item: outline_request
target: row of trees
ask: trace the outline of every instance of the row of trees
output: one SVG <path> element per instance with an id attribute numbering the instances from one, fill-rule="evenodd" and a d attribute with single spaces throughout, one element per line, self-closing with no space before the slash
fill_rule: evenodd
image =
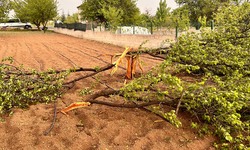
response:
<path id="1" fill-rule="evenodd" d="M 170 10 L 167 6 L 166 0 L 163 1 L 161 0 L 159 7 L 155 16 L 151 16 L 149 11 L 145 14 L 140 14 L 139 8 L 136 5 L 136 0 L 124 0 L 120 1 L 110 0 L 89 0 L 83 2 L 81 6 L 82 12 L 80 15 L 82 16 L 83 20 L 94 21 L 101 23 L 109 22 L 115 25 L 122 23 L 123 24 L 130 24 L 135 22 L 138 23 L 148 23 L 152 21 L 156 24 L 163 26 L 166 24 L 166 20 L 170 20 Z M 47 24 L 48 20 L 60 20 L 64 23 L 71 23 L 78 22 L 78 13 L 74 13 L 71 17 L 69 14 L 65 17 L 64 11 L 61 16 L 58 16 L 57 11 L 57 6 L 58 2 L 55 0 L 11 0 L 13 1 L 7 0 L 2 0 L 0 4 L 0 12 L 1 10 L 0 21 L 2 22 L 8 18 L 8 13 L 11 8 L 15 11 L 15 17 L 20 19 L 25 22 L 28 21 L 37 26 L 40 31 L 39 27 L 41 24 L 45 27 Z"/>
<path id="2" fill-rule="evenodd" d="M 68 13 L 67 18 L 64 13 L 60 16 L 59 17 L 57 12 L 58 10 L 57 6 L 58 2 L 55 0 L 11 0 L 13 1 L 7 0 L 0 0 L 0 22 L 3 22 L 8 20 L 8 15 L 10 10 L 13 9 L 15 12 L 15 17 L 20 19 L 21 21 L 26 22 L 31 22 L 31 23 L 36 25 L 40 31 L 39 25 L 40 27 L 41 23 L 44 27 L 46 26 L 48 21 L 51 20 L 60 20 L 65 23 L 70 23 L 79 22 L 78 15 L 78 13 L 74 13 L 71 17 Z"/>
<path id="3" fill-rule="evenodd" d="M 219 0 L 215 1 L 209 0 L 174 0 L 179 6 L 179 8 L 172 10 L 168 7 L 166 0 L 160 0 L 159 6 L 155 15 L 152 15 L 149 9 L 146 9 L 145 13 L 141 13 L 139 9 L 136 5 L 136 0 L 123 0 L 119 1 L 113 0 L 85 0 L 80 7 L 82 11 L 80 14 L 83 20 L 87 20 L 90 22 L 94 21 L 98 23 L 103 23 L 110 22 L 112 25 L 138 23 L 136 24 L 145 23 L 149 23 L 153 21 L 155 25 L 164 26 L 177 26 L 182 29 L 189 26 L 189 22 L 198 22 L 199 18 L 206 16 L 208 22 L 213 19 L 213 13 L 218 12 L 219 8 L 233 4 L 240 5 L 243 0 Z M 71 17 L 69 14 L 65 17 L 64 11 L 61 16 L 58 16 L 57 9 L 58 0 L 0 0 L 0 22 L 5 21 L 8 16 L 9 10 L 12 9 L 15 11 L 16 17 L 24 21 L 28 21 L 34 24 L 39 28 L 40 24 L 46 27 L 48 20 L 60 20 L 65 23 L 71 23 L 78 22 L 78 13 L 74 13 Z"/>
<path id="4" fill-rule="evenodd" d="M 243 0 L 194 0 L 174 0 L 180 6 L 176 9 L 172 10 L 167 6 L 166 0 L 160 0 L 159 6 L 155 15 L 154 16 L 151 14 L 149 9 L 146 9 L 145 13 L 141 14 L 136 4 L 136 0 L 123 0 L 119 1 L 113 0 L 85 0 L 80 7 L 82 11 L 80 14 L 83 20 L 87 20 L 90 22 L 94 21 L 98 23 L 102 23 L 109 22 L 114 25 L 122 24 L 126 24 L 137 23 L 137 24 L 144 23 L 148 23 L 153 21 L 155 25 L 162 26 L 167 26 L 171 25 L 173 27 L 177 26 L 182 29 L 188 27 L 190 22 L 200 22 L 199 17 L 206 17 L 208 22 L 209 21 L 213 20 L 213 14 L 218 12 L 219 8 L 233 4 L 239 5 L 242 4 Z"/>
<path id="5" fill-rule="evenodd" d="M 113 0 L 85 0 L 80 7 L 82 11 L 80 14 L 82 18 L 82 20 L 87 20 L 90 22 L 94 21 L 98 23 L 105 23 L 110 22 L 111 24 L 116 26 L 120 24 L 130 24 L 134 23 L 139 24 L 147 24 L 153 21 L 155 25 L 163 26 L 167 26 L 171 23 L 174 27 L 178 24 L 185 24 L 187 27 L 189 24 L 189 15 L 188 11 L 173 10 L 171 13 L 171 7 L 167 7 L 167 3 L 166 0 L 161 0 L 157 9 L 156 15 L 152 16 L 150 9 L 145 9 L 145 13 L 141 13 L 139 9 L 136 5 L 136 0 L 123 0 L 119 1 Z"/>
<path id="6" fill-rule="evenodd" d="M 83 20 L 94 21 L 96 21 L 102 23 L 106 22 L 110 22 L 114 24 L 120 23 L 124 23 L 129 24 L 127 23 L 132 23 L 139 19 L 140 14 L 140 10 L 139 9 L 136 5 L 136 0 L 123 0 L 119 1 L 113 0 L 85 0 L 79 8 L 83 11 L 79 14 L 81 15 Z"/>
<path id="7" fill-rule="evenodd" d="M 235 4 L 239 6 L 239 4 L 243 2 L 243 0 L 194 0 L 175 0 L 175 1 L 180 7 L 175 10 L 178 11 L 188 11 L 190 15 L 190 21 L 197 22 L 199 17 L 202 16 L 200 17 L 206 16 L 208 21 L 212 20 L 213 18 L 213 14 L 218 12 L 218 9 L 224 7 L 222 6 L 227 6 L 231 4 Z"/>

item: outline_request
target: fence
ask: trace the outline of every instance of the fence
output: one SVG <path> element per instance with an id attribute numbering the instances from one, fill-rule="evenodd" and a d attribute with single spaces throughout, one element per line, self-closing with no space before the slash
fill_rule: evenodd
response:
<path id="1" fill-rule="evenodd" d="M 187 30 L 181 30 L 175 25 L 173 25 L 169 24 L 168 26 L 160 27 L 159 25 L 155 24 L 151 21 L 146 23 L 147 22 L 137 24 L 133 23 L 134 24 L 129 24 L 111 25 L 110 23 L 102 24 L 96 24 L 92 23 L 91 26 L 93 31 L 96 32 L 110 31 L 115 34 L 131 34 L 150 35 L 175 35 L 176 39 L 180 34 L 185 33 L 188 31 L 195 32 L 199 32 L 199 31 L 201 27 L 201 23 L 199 22 L 190 22 L 190 25 Z M 207 27 L 211 27 L 212 31 L 213 29 L 213 19 L 211 22 L 207 23 Z"/>
<path id="2" fill-rule="evenodd" d="M 130 24 L 126 24 L 112 25 L 108 22 L 109 23 L 101 24 L 96 24 L 92 23 L 92 30 L 95 32 L 111 31 L 116 34 L 135 34 L 148 35 L 152 35 L 153 33 L 153 23 L 148 23 L 134 24 L 136 23 Z"/>
<path id="3" fill-rule="evenodd" d="M 82 31 L 91 30 L 91 25 L 89 24 L 75 23 L 70 24 L 64 23 L 55 23 L 55 26 L 53 27 L 62 28 L 73 29 L 75 30 L 73 31 L 78 30 Z"/>
<path id="4" fill-rule="evenodd" d="M 201 26 L 201 23 L 199 22 L 190 22 L 190 27 L 194 27 L 196 30 L 200 30 Z M 212 20 L 211 22 L 207 22 L 206 27 L 211 27 L 212 30 L 214 26 L 214 21 Z"/>
<path id="5" fill-rule="evenodd" d="M 151 21 L 152 22 L 146 22 L 137 24 L 133 23 L 134 24 L 129 24 L 111 25 L 110 23 L 100 24 L 93 24 L 95 23 L 90 24 L 74 23 L 70 24 L 64 23 L 55 23 L 55 27 L 61 28 L 65 28 L 73 30 L 79 30 L 81 31 L 92 30 L 95 32 L 111 31 L 112 33 L 117 34 L 130 34 L 149 35 L 171 35 L 169 36 L 175 35 L 176 39 L 180 34 L 184 34 L 188 31 L 195 32 L 199 32 L 201 26 L 200 22 L 191 22 L 189 27 L 188 30 L 180 31 L 178 27 L 175 26 L 170 24 L 167 26 L 163 27 L 159 27 L 159 25 L 155 24 Z M 211 22 L 207 23 L 206 27 L 211 27 L 212 31 L 214 27 L 214 24 L 213 19 Z"/>

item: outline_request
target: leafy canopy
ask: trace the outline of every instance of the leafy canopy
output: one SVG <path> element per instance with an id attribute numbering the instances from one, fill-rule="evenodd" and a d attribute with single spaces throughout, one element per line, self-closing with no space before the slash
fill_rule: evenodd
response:
<path id="1" fill-rule="evenodd" d="M 179 7 L 181 8 L 178 8 L 172 11 L 171 13 L 172 27 L 176 27 L 177 26 L 179 30 L 187 30 L 187 29 L 190 25 L 190 15 L 188 11 L 188 10 L 182 8 L 184 7 Z"/>
<path id="2" fill-rule="evenodd" d="M 78 15 L 78 13 L 74 13 L 71 17 L 71 15 L 67 16 L 66 21 L 65 19 L 64 23 L 70 23 L 68 24 L 73 23 L 79 22 Z"/>
<path id="3" fill-rule="evenodd" d="M 157 11 L 155 17 L 159 23 L 161 27 L 164 23 L 166 23 L 167 16 L 170 16 L 170 9 L 172 8 L 168 7 L 167 6 L 166 0 L 162 1 L 162 0 L 159 2 L 159 8 L 158 6 Z"/>
<path id="4" fill-rule="evenodd" d="M 12 4 L 13 4 L 13 8 L 15 12 L 17 18 L 21 19 L 22 20 L 26 20 L 36 25 L 40 31 L 39 25 L 40 26 L 41 23 L 45 27 L 47 23 L 49 20 L 53 20 L 53 18 L 57 16 L 57 3 L 59 3 L 55 0 L 14 0 Z"/>
<path id="5" fill-rule="evenodd" d="M 122 22 L 122 20 L 123 10 L 110 5 L 108 7 L 106 3 L 105 3 L 101 5 L 102 7 L 101 11 L 104 16 L 105 19 L 112 24 L 117 25 Z"/>
<path id="6" fill-rule="evenodd" d="M 211 21 L 213 17 L 213 13 L 216 13 L 218 9 L 219 8 L 226 5 L 230 4 L 233 2 L 238 1 L 236 0 L 175 0 L 176 3 L 182 7 L 180 8 L 187 10 L 190 14 L 190 20 L 193 22 L 197 22 L 199 17 L 202 16 L 200 17 L 206 16 L 208 21 Z"/>
<path id="7" fill-rule="evenodd" d="M 6 20 L 7 18 L 8 20 L 8 15 L 10 8 L 11 10 L 11 5 L 9 0 L 1 0 L 0 3 L 0 22 L 2 22 Z"/>
<path id="8" fill-rule="evenodd" d="M 78 13 L 73 13 L 72 16 L 76 22 L 79 22 Z"/>
<path id="9" fill-rule="evenodd" d="M 82 18 L 82 20 L 95 21 L 99 22 L 101 23 L 110 21 L 122 23 L 126 24 L 127 23 L 132 23 L 136 21 L 139 17 L 140 12 L 138 7 L 136 5 L 136 0 L 89 0 L 85 0 L 80 7 L 82 11 L 80 14 Z"/>
<path id="10" fill-rule="evenodd" d="M 64 10 L 63 10 L 60 18 L 63 23 L 65 22 L 66 18 L 65 13 L 64 15 Z"/>

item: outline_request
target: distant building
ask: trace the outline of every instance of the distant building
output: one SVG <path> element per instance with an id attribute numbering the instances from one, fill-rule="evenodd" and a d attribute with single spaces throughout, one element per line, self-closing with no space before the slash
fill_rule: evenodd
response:
<path id="1" fill-rule="evenodd" d="M 88 23 L 88 21 L 86 20 L 82 20 L 80 14 L 82 11 L 80 8 L 81 5 L 77 7 L 78 11 L 78 16 L 79 22 L 84 23 Z"/>

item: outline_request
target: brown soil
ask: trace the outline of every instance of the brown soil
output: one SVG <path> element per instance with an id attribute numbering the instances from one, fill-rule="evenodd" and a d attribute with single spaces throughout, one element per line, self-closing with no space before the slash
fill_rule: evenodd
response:
<path id="1" fill-rule="evenodd" d="M 178 149 L 189 149 L 196 150 L 213 149 L 212 144 L 217 139 L 210 135 L 198 136 L 198 130 L 190 127 L 190 121 L 196 121 L 196 117 L 192 116 L 186 112 L 180 111 L 178 117 L 184 126 L 177 128 L 161 118 L 143 109 L 134 109 L 111 107 L 97 104 L 93 104 L 88 107 L 80 108 L 67 113 L 74 119 L 71 119 L 61 113 L 57 115 L 55 126 L 49 134 L 45 136 L 44 134 L 50 127 L 53 121 L 54 113 L 54 102 L 47 104 L 32 105 L 27 110 L 17 109 L 12 109 L 13 115 L 9 115 L 10 113 L 0 116 L 5 121 L 0 123 L 0 149 L 20 149 L 38 149 L 60 149 L 89 150 L 93 149 L 104 150 L 134 150 L 149 149 L 156 150 L 167 149 L 171 150 Z M 24 64 L 25 67 L 44 71 L 49 68 L 59 70 L 72 68 L 75 64 L 84 68 L 98 66 L 103 66 L 110 62 L 110 58 L 106 57 L 97 57 L 98 55 L 106 53 L 110 54 L 124 51 L 124 48 L 109 45 L 59 34 L 29 35 L 0 35 L 0 59 L 12 55 L 16 61 L 14 65 Z M 59 110 L 74 102 L 81 101 L 87 97 L 79 97 L 79 91 L 86 87 L 90 87 L 94 80 L 91 77 L 77 82 L 73 89 L 61 98 L 57 100 L 57 109 Z M 110 76 L 110 70 L 101 73 L 102 76 L 101 81 L 116 89 L 123 86 L 125 80 L 124 78 L 126 71 L 120 67 L 114 76 Z M 146 72 L 152 67 L 161 62 L 147 55 L 141 58 L 147 65 L 143 67 Z M 109 98 L 101 97 L 96 100 L 111 101 L 121 104 L 122 100 L 113 100 Z M 107 88 L 103 85 L 99 84 L 93 91 L 97 91 Z M 68 78 L 75 78 L 83 75 L 86 73 L 78 73 Z M 172 107 L 165 107 L 165 111 L 171 111 Z M 82 124 L 82 127 L 76 126 Z"/>

